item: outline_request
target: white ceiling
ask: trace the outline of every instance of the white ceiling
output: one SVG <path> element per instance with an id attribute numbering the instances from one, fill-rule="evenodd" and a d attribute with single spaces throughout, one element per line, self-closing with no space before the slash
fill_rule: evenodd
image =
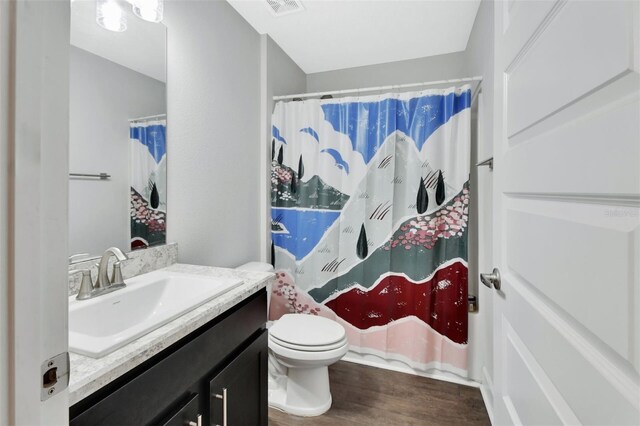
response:
<path id="1" fill-rule="evenodd" d="M 127 19 L 127 30 L 120 33 L 109 31 L 99 26 L 96 22 L 96 0 L 74 0 L 71 4 L 71 28 L 70 41 L 72 45 L 88 51 L 94 54 L 160 81 L 166 82 L 166 27 L 162 24 L 146 22 L 134 15 L 131 9 L 131 5 L 124 1 L 119 2 L 125 12 Z"/>
<path id="2" fill-rule="evenodd" d="M 302 0 L 304 11 L 278 17 L 274 16 L 266 6 L 266 0 L 227 0 L 260 34 L 268 34 L 306 73 L 311 73 L 404 60 L 462 51 L 466 47 L 480 2 L 479 0 Z"/>

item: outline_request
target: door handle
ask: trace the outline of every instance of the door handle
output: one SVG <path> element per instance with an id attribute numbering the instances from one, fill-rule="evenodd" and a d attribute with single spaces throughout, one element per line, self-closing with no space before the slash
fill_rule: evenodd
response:
<path id="1" fill-rule="evenodd" d="M 222 400 L 223 409 L 222 424 L 221 426 L 228 426 L 227 423 L 227 388 L 223 388 L 222 390 L 222 394 L 214 394 L 214 397 Z"/>
<path id="2" fill-rule="evenodd" d="M 492 273 L 481 273 L 480 278 L 482 283 L 489 288 L 494 288 L 497 290 L 501 290 L 501 278 L 500 273 L 498 268 L 494 268 Z"/>

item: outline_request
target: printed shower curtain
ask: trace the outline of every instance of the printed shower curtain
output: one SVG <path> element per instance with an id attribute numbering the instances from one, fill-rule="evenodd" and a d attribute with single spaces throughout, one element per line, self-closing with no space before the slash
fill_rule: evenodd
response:
<path id="1" fill-rule="evenodd" d="M 471 93 L 469 85 L 459 88 L 365 97 L 278 103 L 272 116 L 272 257 L 278 276 L 271 295 L 270 319 L 277 319 L 285 313 L 303 313 L 328 317 L 341 323 L 347 331 L 351 351 L 403 362 L 419 370 L 440 369 L 467 376 L 467 262 Z"/>
<path id="2" fill-rule="evenodd" d="M 130 160 L 131 194 L 130 199 L 131 249 L 133 250 L 166 243 L 166 182 L 167 178 L 166 159 L 166 120 L 153 120 L 151 121 L 130 123 Z"/>

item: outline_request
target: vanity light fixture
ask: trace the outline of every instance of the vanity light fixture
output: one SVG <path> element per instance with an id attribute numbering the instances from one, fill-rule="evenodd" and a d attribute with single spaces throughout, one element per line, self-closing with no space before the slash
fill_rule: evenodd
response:
<path id="1" fill-rule="evenodd" d="M 102 27 L 108 30 L 116 32 L 124 32 L 127 28 L 127 21 L 126 16 L 118 0 L 96 0 L 96 22 Z M 134 14 L 138 17 L 148 22 L 157 23 L 161 22 L 163 19 L 164 0 L 122 0 L 123 2 L 130 3 Z"/>
<path id="2" fill-rule="evenodd" d="M 132 3 L 133 11 L 135 15 L 144 20 L 149 22 L 158 23 L 163 20 L 163 0 L 133 0 Z"/>
<path id="3" fill-rule="evenodd" d="M 127 26 L 126 17 L 116 0 L 96 0 L 96 22 L 102 27 L 108 30 L 116 32 L 122 32 L 126 30 Z"/>

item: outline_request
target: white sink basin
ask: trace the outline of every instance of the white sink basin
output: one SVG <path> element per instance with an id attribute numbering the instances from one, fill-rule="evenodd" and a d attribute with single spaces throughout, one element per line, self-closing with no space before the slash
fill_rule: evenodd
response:
<path id="1" fill-rule="evenodd" d="M 104 356 L 112 352 L 220 295 L 242 284 L 243 280 L 231 278 L 217 278 L 160 270 L 125 280 L 127 287 L 89 300 L 81 301 L 70 298 L 69 307 L 69 351 L 95 358 Z"/>

